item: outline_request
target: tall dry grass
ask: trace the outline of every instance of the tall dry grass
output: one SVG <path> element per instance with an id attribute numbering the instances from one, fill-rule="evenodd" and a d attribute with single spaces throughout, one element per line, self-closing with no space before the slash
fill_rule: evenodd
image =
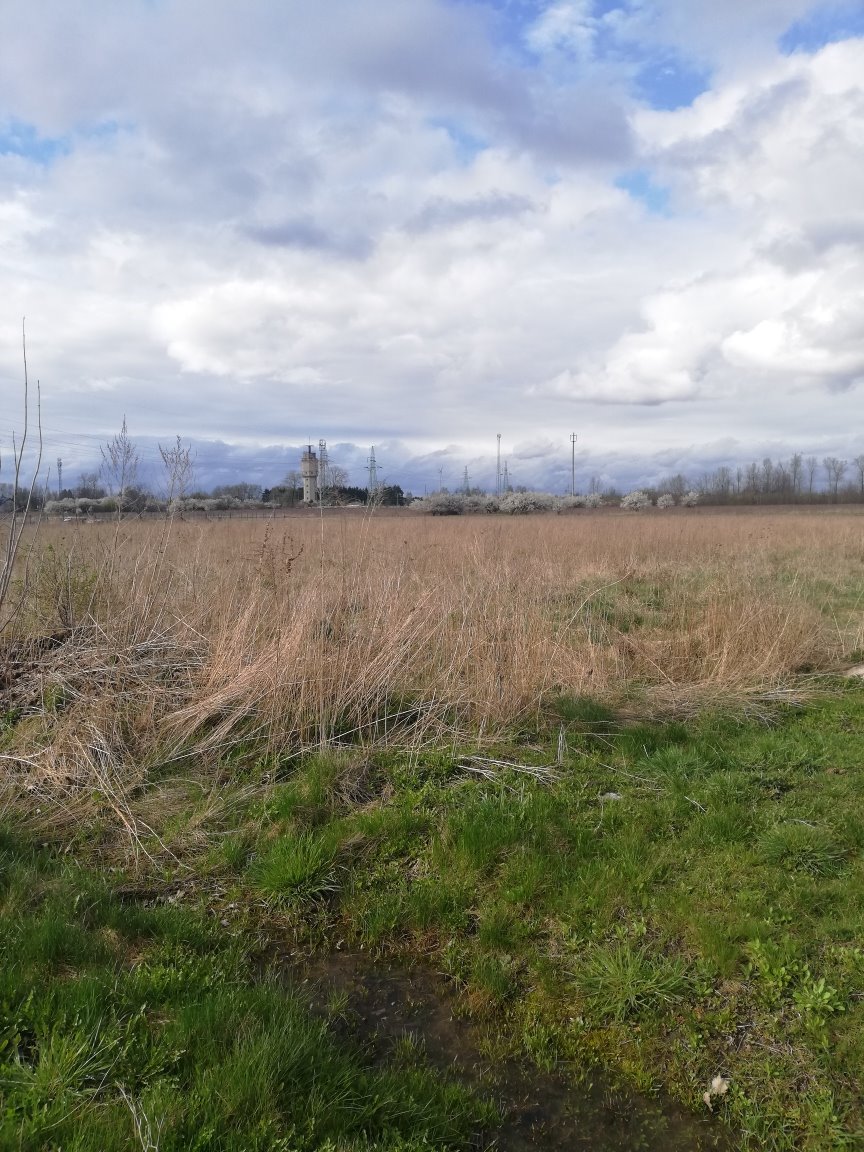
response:
<path id="1" fill-rule="evenodd" d="M 334 740 L 371 740 L 413 745 L 472 736 L 493 738 L 534 719 L 559 694 L 620 699 L 637 688 L 665 693 L 666 699 L 761 690 L 784 684 L 804 670 L 830 670 L 864 644 L 858 585 L 864 553 L 864 517 L 848 514 L 682 512 L 670 515 L 580 514 L 519 519 L 431 519 L 413 515 L 195 523 L 43 526 L 26 605 L 5 645 L 4 709 L 20 716 L 0 744 L 5 772 L 32 781 L 35 775 L 69 784 L 101 778 L 106 796 L 120 778 L 131 788 L 155 764 L 192 755 L 216 764 L 234 751 L 275 758 Z"/>

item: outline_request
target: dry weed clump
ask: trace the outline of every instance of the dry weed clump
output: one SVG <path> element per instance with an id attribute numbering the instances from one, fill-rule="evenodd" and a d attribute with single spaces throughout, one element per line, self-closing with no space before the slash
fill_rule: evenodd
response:
<path id="1" fill-rule="evenodd" d="M 134 522 L 111 525 L 43 526 L 28 596 L 14 633 L 0 641 L 6 731 L 0 745 L 5 770 L 67 790 L 95 786 L 121 804 L 115 780 L 129 790 L 153 764 L 186 756 L 206 757 L 208 765 L 240 748 L 276 758 L 331 741 L 379 741 L 413 746 L 465 737 L 494 737 L 538 714 L 559 693 L 620 699 L 636 687 L 712 694 L 776 688 L 804 669 L 830 669 L 861 643 L 861 612 L 852 592 L 862 559 L 862 518 L 856 515 L 683 513 L 640 522 L 622 515 L 584 513 L 535 521 L 478 519 L 434 520 L 413 516 L 204 523 Z"/>

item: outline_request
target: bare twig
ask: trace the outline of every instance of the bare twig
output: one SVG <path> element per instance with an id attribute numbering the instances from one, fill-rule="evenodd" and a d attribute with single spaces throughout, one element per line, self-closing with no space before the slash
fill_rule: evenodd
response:
<path id="1" fill-rule="evenodd" d="M 462 770 L 474 772 L 490 779 L 496 779 L 499 773 L 495 770 L 503 769 L 527 775 L 542 783 L 553 783 L 559 781 L 562 776 L 551 767 L 540 765 L 528 765 L 486 757 L 473 755 L 462 758 L 470 763 L 462 763 L 458 765 Z"/>
<path id="2" fill-rule="evenodd" d="M 8 525 L 0 563 L 0 635 L 8 626 L 20 607 L 23 597 L 23 591 L 11 608 L 8 604 L 12 576 L 21 548 L 22 534 L 30 519 L 35 488 L 41 465 L 43 445 L 41 418 L 41 389 L 37 380 L 37 400 L 36 405 L 38 440 L 38 454 L 28 488 L 22 484 L 22 474 L 29 431 L 30 406 L 25 324 L 22 320 L 22 347 L 24 370 L 24 421 L 22 435 L 19 443 L 13 433 L 12 443 L 13 449 L 12 458 L 13 472 L 10 521 Z M 22 589 L 26 587 L 26 575 L 33 544 L 32 540 L 25 556 Z M 2 470 L 2 456 L 0 456 L 0 470 Z"/>

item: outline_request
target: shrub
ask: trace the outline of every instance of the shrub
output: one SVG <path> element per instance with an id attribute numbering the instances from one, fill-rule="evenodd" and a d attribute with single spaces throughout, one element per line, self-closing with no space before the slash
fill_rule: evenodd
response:
<path id="1" fill-rule="evenodd" d="M 528 491 L 508 493 L 500 500 L 500 511 L 510 514 L 528 514 L 536 512 L 547 512 L 552 511 L 555 505 L 554 499 L 549 493 Z"/>
<path id="2" fill-rule="evenodd" d="M 697 506 L 700 502 L 700 495 L 696 490 L 691 490 L 685 494 L 681 502 L 683 506 L 690 507 Z"/>
<path id="3" fill-rule="evenodd" d="M 587 497 L 578 495 L 568 495 L 561 498 L 558 502 L 558 507 L 562 510 L 568 510 L 576 508 L 581 508 L 587 506 Z"/>
<path id="4" fill-rule="evenodd" d="M 419 510 L 428 514 L 439 516 L 445 516 L 478 513 L 493 513 L 499 510 L 498 502 L 494 499 L 480 494 L 448 493 L 435 493 L 413 503 Z"/>
<path id="5" fill-rule="evenodd" d="M 603 500 L 601 494 L 594 492 L 596 493 L 589 493 L 585 498 L 585 506 L 589 508 L 597 508 L 603 506 Z"/>
<path id="6" fill-rule="evenodd" d="M 56 515 L 60 514 L 67 515 L 74 515 L 76 507 L 76 501 L 71 498 L 66 498 L 59 500 L 50 500 L 46 502 L 43 509 L 46 515 Z"/>
<path id="7" fill-rule="evenodd" d="M 656 507 L 663 509 L 669 508 L 675 505 L 674 497 L 668 493 L 663 493 L 657 498 Z"/>
<path id="8" fill-rule="evenodd" d="M 642 490 L 635 490 L 627 494 L 622 498 L 620 506 L 624 509 L 635 511 L 639 511 L 651 506 L 651 500 L 647 493 Z"/>
<path id="9" fill-rule="evenodd" d="M 458 494 L 442 493 L 435 493 L 417 502 L 418 506 L 422 512 L 437 516 L 461 515 L 464 510 L 462 498 Z"/>

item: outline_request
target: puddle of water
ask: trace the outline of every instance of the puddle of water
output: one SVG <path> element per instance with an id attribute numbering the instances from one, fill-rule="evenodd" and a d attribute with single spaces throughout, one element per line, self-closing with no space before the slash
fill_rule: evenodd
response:
<path id="1" fill-rule="evenodd" d="M 456 1075 L 499 1103 L 504 1117 L 500 1130 L 490 1136 L 490 1146 L 501 1152 L 572 1149 L 596 1152 L 728 1152 L 734 1146 L 727 1132 L 707 1115 L 702 1120 L 667 1100 L 643 1097 L 614 1089 L 594 1076 L 592 1084 L 571 1083 L 560 1073 L 543 1071 L 526 1061 L 492 1062 L 481 1054 L 476 1026 L 455 1016 L 443 980 L 428 971 L 379 965 L 362 955 L 338 953 L 311 959 L 298 969 L 291 965 L 291 979 L 303 982 L 312 1002 L 323 1008 L 338 999 L 346 1005 L 346 1029 L 373 1043 L 383 1059 L 406 1034 L 419 1042 L 429 1065 Z"/>

